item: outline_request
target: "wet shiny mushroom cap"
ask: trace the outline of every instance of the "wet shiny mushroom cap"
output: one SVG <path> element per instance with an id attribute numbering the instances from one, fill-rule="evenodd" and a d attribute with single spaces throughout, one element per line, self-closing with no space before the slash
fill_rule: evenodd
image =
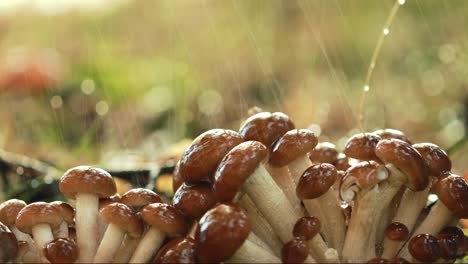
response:
<path id="1" fill-rule="evenodd" d="M 227 153 L 220 163 L 215 173 L 215 180 L 213 184 L 213 188 L 216 199 L 220 202 L 232 201 L 246 180 L 268 157 L 268 150 L 266 146 L 257 141 L 247 141 L 240 144 Z"/>
<path id="2" fill-rule="evenodd" d="M 438 236 L 437 238 L 440 249 L 441 254 L 441 258 L 448 260 L 455 259 L 457 258 L 457 255 L 459 246 L 456 240 L 450 237 L 440 237 Z"/>
<path id="3" fill-rule="evenodd" d="M 172 183 L 173 193 L 175 193 L 182 184 L 184 181 L 184 180 L 180 172 L 180 161 L 178 161 L 175 166 L 172 175 L 173 175 L 172 179 Z"/>
<path id="4" fill-rule="evenodd" d="M 416 259 L 420 261 L 427 262 L 432 262 L 437 260 L 441 255 L 441 251 L 437 240 L 434 236 L 427 234 L 419 234 L 411 239 L 408 244 L 408 249 L 411 255 Z"/>
<path id="5" fill-rule="evenodd" d="M 374 150 L 376 146 L 381 139 L 379 136 L 371 133 L 359 133 L 349 138 L 345 145 L 344 149 L 344 153 L 348 157 L 364 161 L 374 160 L 377 161 L 379 160 L 375 154 Z"/>
<path id="6" fill-rule="evenodd" d="M 97 168 L 86 166 L 79 166 L 69 170 L 65 172 L 61 179 L 59 186 L 60 190 L 64 196 L 70 199 L 75 199 L 76 193 L 85 193 L 94 194 L 101 198 L 110 197 L 116 193 L 116 185 L 113 179 L 109 173 L 104 170 Z"/>
<path id="7" fill-rule="evenodd" d="M 309 159 L 314 163 L 330 163 L 330 164 L 334 163 L 338 155 L 338 152 L 335 145 L 329 142 L 322 142 L 317 144 L 315 148 L 309 153 Z"/>
<path id="8" fill-rule="evenodd" d="M 403 224 L 399 222 L 394 222 L 390 224 L 386 228 L 385 232 L 385 236 L 389 239 L 395 241 L 406 241 L 409 235 L 409 231 L 407 227 Z"/>
<path id="9" fill-rule="evenodd" d="M 15 236 L 6 225 L 1 222 L 0 223 L 0 261 L 1 263 L 5 263 L 11 261 L 13 261 L 18 251 L 18 242 Z"/>
<path id="10" fill-rule="evenodd" d="M 375 264 L 385 264 L 390 263 L 389 260 L 383 258 L 377 257 L 372 259 L 371 259 L 366 263 Z"/>
<path id="11" fill-rule="evenodd" d="M 57 206 L 58 210 L 59 209 L 64 221 L 71 225 L 74 223 L 75 210 L 74 209 L 72 206 L 65 202 L 59 201 L 55 201 L 50 203 L 52 205 Z"/>
<path id="12" fill-rule="evenodd" d="M 303 173 L 299 180 L 298 184 L 296 188 L 296 193 L 300 200 L 308 199 L 313 199 L 319 197 L 328 191 L 335 182 L 338 177 L 337 169 L 332 165 L 327 163 L 323 163 L 321 164 L 317 164 L 310 167 Z"/>
<path id="13" fill-rule="evenodd" d="M 463 231 L 459 228 L 455 226 L 447 226 L 440 231 L 437 237 L 438 239 L 443 238 L 449 238 L 454 240 L 458 243 L 456 244 L 460 244 L 464 243 L 465 236 Z"/>
<path id="14" fill-rule="evenodd" d="M 120 199 L 120 203 L 122 203 L 128 206 L 137 210 L 141 207 L 152 203 L 161 203 L 163 202 L 160 196 L 156 193 L 149 189 L 143 188 L 135 188 L 128 191 L 124 194 L 122 196 Z"/>
<path id="15" fill-rule="evenodd" d="M 102 208 L 99 212 L 101 219 L 110 224 L 112 224 L 125 231 L 126 234 L 132 237 L 136 238 L 141 236 L 143 232 L 143 224 L 139 218 L 136 214 L 131 208 L 124 204 L 120 203 L 112 203 Z"/>
<path id="16" fill-rule="evenodd" d="M 184 238 L 176 238 L 170 241 L 161 248 L 158 252 L 153 262 L 154 263 L 168 264 L 171 263 L 195 263 L 195 258 L 194 254 L 195 248 L 195 240 L 189 237 Z"/>
<path id="17" fill-rule="evenodd" d="M 408 137 L 402 132 L 398 130 L 394 129 L 392 129 L 386 128 L 388 129 L 383 129 L 374 131 L 373 134 L 375 134 L 379 136 L 383 139 L 398 139 L 403 141 L 409 144 L 412 144 Z"/>
<path id="18" fill-rule="evenodd" d="M 378 143 L 375 149 L 375 153 L 379 159 L 383 161 L 386 164 L 392 164 L 405 174 L 407 178 L 406 186 L 413 191 L 422 191 L 428 186 L 429 180 L 426 165 L 422 157 L 412 146 L 405 142 L 397 139 L 389 139 L 391 140 L 384 139 Z"/>
<path id="19" fill-rule="evenodd" d="M 419 143 L 412 146 L 420 153 L 429 169 L 432 176 L 438 177 L 447 173 L 451 171 L 452 167 L 451 161 L 446 152 L 436 145 L 431 143 Z"/>
<path id="20" fill-rule="evenodd" d="M 309 216 L 305 217 L 301 217 L 296 223 L 293 229 L 293 236 L 307 241 L 310 240 L 320 232 L 321 227 L 321 223 L 319 219 L 313 216 Z"/>
<path id="21" fill-rule="evenodd" d="M 307 242 L 299 238 L 293 238 L 292 240 L 283 245 L 281 253 L 281 258 L 283 263 L 303 263 L 306 259 L 309 253 Z"/>
<path id="22" fill-rule="evenodd" d="M 394 264 L 409 264 L 410 262 L 403 258 L 397 257 L 395 257 L 391 259 L 390 258 L 389 263 Z"/>
<path id="23" fill-rule="evenodd" d="M 15 223 L 18 213 L 27 205 L 24 201 L 16 199 L 10 199 L 0 204 L 0 222 L 1 222 L 10 227 L 15 225 Z"/>
<path id="24" fill-rule="evenodd" d="M 35 202 L 37 203 L 32 203 L 23 208 L 18 214 L 16 221 L 16 227 L 21 231 L 25 233 L 32 234 L 32 227 L 38 224 L 49 224 L 53 228 L 57 228 L 61 223 L 63 219 L 60 211 L 56 206 L 43 202 Z"/>
<path id="25" fill-rule="evenodd" d="M 174 207 L 184 214 L 186 216 L 192 219 L 197 219 L 201 217 L 204 213 L 213 207 L 216 203 L 216 199 L 214 195 L 213 190 L 210 184 L 206 183 L 189 184 L 185 183 L 177 190 L 174 196 L 172 202 Z"/>
<path id="26" fill-rule="evenodd" d="M 295 128 L 295 125 L 289 117 L 283 113 L 279 112 L 269 113 L 271 112 L 261 112 L 256 114 L 249 117 L 240 128 L 239 133 L 244 139 L 246 141 L 258 141 L 262 143 L 269 148 L 272 148 L 273 143 L 275 142 L 282 136 L 287 132 Z"/>
<path id="27" fill-rule="evenodd" d="M 220 204 L 207 212 L 200 220 L 195 235 L 195 254 L 198 261 L 203 263 L 214 262 L 221 262 L 230 258 L 244 242 L 247 238 L 251 230 L 251 223 L 245 212 L 237 205 L 232 203 L 227 203 L 223 204 Z"/>
<path id="28" fill-rule="evenodd" d="M 112 203 L 119 202 L 121 198 L 119 194 L 117 194 L 110 197 L 102 198 L 99 199 L 99 209 L 101 209 L 106 206 Z"/>
<path id="29" fill-rule="evenodd" d="M 73 263 L 77 260 L 79 251 L 78 246 L 72 241 L 68 239 L 62 238 L 57 238 L 47 244 L 44 248 L 44 256 L 52 263 Z"/>
<path id="30" fill-rule="evenodd" d="M 339 153 L 336 159 L 332 164 L 336 167 L 337 170 L 341 171 L 345 171 L 352 166 L 351 165 L 349 162 L 349 158 L 343 153 Z"/>
<path id="31" fill-rule="evenodd" d="M 459 218 L 468 218 L 468 185 L 466 181 L 461 177 L 452 173 L 451 175 L 443 179 L 438 182 L 435 187 L 435 191 L 441 202 L 451 211 Z"/>
<path id="32" fill-rule="evenodd" d="M 315 134 L 311 131 L 307 129 L 295 129 L 289 131 L 286 133 L 274 143 L 269 162 L 273 166 L 278 167 L 282 167 L 287 165 L 301 156 L 306 155 L 318 144 L 318 140 Z"/>
<path id="33" fill-rule="evenodd" d="M 217 166 L 223 157 L 234 147 L 242 142 L 243 140 L 237 132 L 231 130 L 217 129 L 214 129 L 207 131 L 200 135 L 192 142 L 191 146 L 187 149 L 179 162 L 178 172 L 186 182 L 191 182 L 210 181 L 212 178 Z"/>
<path id="34" fill-rule="evenodd" d="M 161 231 L 171 236 L 182 235 L 186 233 L 187 227 L 183 215 L 176 209 L 172 206 L 167 204 L 159 203 L 154 203 L 146 206 L 141 209 L 141 216 L 144 221 L 149 225 L 157 228 Z"/>

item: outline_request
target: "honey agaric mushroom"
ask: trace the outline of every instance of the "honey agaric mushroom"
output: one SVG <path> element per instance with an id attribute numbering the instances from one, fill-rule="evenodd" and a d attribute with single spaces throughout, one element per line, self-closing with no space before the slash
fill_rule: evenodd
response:
<path id="1" fill-rule="evenodd" d="M 305 170 L 300 178 L 296 189 L 297 195 L 303 202 L 310 215 L 314 215 L 318 209 L 323 217 L 320 221 L 327 224 L 324 227 L 324 232 L 325 240 L 329 243 L 330 247 L 336 249 L 340 253 L 343 247 L 346 229 L 345 220 L 339 204 L 338 198 L 331 189 L 338 176 L 337 170 L 333 165 L 326 163 L 314 165 Z M 321 259 L 318 261 L 325 261 L 325 251 L 314 248 L 312 249 L 321 255 Z"/>
<path id="2" fill-rule="evenodd" d="M 22 232 L 16 227 L 15 223 L 18 213 L 27 205 L 24 201 L 16 199 L 10 199 L 0 204 L 0 222 L 4 223 L 15 235 L 18 241 L 24 241 L 28 243 L 28 245 L 32 245 L 33 240 L 30 235 Z"/>
<path id="3" fill-rule="evenodd" d="M 338 171 L 346 171 L 351 165 L 348 157 L 343 153 L 339 153 L 335 161 L 331 164 L 335 166 Z"/>
<path id="4" fill-rule="evenodd" d="M 391 259 L 390 258 L 389 263 L 394 264 L 409 264 L 410 262 L 403 258 L 397 257 L 395 257 Z"/>
<path id="5" fill-rule="evenodd" d="M 77 244 L 80 250 L 79 253 L 78 262 L 90 263 L 93 259 L 96 252 L 98 241 L 97 237 L 98 233 L 97 223 L 99 203 L 99 198 L 104 198 L 109 197 L 116 193 L 116 186 L 114 181 L 109 173 L 101 169 L 87 166 L 80 166 L 71 169 L 64 173 L 61 179 L 59 186 L 60 190 L 65 197 L 76 200 L 76 206 L 75 225 L 77 237 Z"/>
<path id="6" fill-rule="evenodd" d="M 369 264 L 385 264 L 390 263 L 389 260 L 385 259 L 386 258 L 377 257 L 372 259 L 371 259 L 366 262 Z"/>
<path id="7" fill-rule="evenodd" d="M 407 227 L 403 224 L 398 222 L 393 222 L 389 225 L 388 225 L 385 231 L 385 235 L 387 239 L 383 245 L 384 249 L 382 256 L 384 258 L 390 258 L 395 256 L 400 244 L 400 242 L 403 242 L 407 240 L 409 236 L 409 231 Z"/>
<path id="8" fill-rule="evenodd" d="M 140 212 L 142 218 L 147 225 L 151 226 L 149 230 L 145 234 L 138 245 L 129 262 L 132 263 L 146 263 L 152 259 L 156 250 L 160 248 L 164 239 L 167 235 L 171 236 L 176 235 L 184 235 L 187 230 L 185 220 L 181 214 L 173 206 L 161 203 L 152 203 L 142 208 Z"/>
<path id="9" fill-rule="evenodd" d="M 373 134 L 374 134 L 382 138 L 383 139 L 398 139 L 403 141 L 409 144 L 412 144 L 408 137 L 402 132 L 398 130 L 392 129 L 386 128 L 388 129 L 382 129 L 374 131 Z"/>
<path id="10" fill-rule="evenodd" d="M 456 246 L 455 255 L 463 255 L 467 249 L 468 243 L 468 239 L 460 228 L 453 226 L 447 226 L 439 232 L 437 238 L 439 241 L 439 245 L 442 242 L 446 241 L 450 241 L 454 242 Z M 445 252 L 448 250 L 447 246 L 447 244 L 445 248 L 441 246 L 443 252 L 442 257 L 447 257 L 450 255 L 449 252 Z M 445 258 L 448 259 L 450 258 Z"/>
<path id="11" fill-rule="evenodd" d="M 266 146 L 259 142 L 255 141 L 248 141 L 240 144 L 231 150 L 223 159 L 220 163 L 216 172 L 213 188 L 217 200 L 221 202 L 232 201 L 241 190 L 245 192 L 252 200 L 262 214 L 267 220 L 284 243 L 288 241 L 292 238 L 290 231 L 294 226 L 296 219 L 301 217 L 293 207 L 284 194 L 266 170 L 263 164 L 267 158 L 268 152 Z"/>
<path id="12" fill-rule="evenodd" d="M 137 238 L 141 236 L 143 232 L 143 224 L 131 208 L 121 203 L 113 203 L 106 206 L 100 210 L 100 216 L 104 221 L 108 222 L 108 226 L 94 258 L 94 263 L 107 263 L 113 260 L 114 257 L 122 243 L 125 235 L 135 238 Z"/>
<path id="13" fill-rule="evenodd" d="M 309 256 L 308 255 L 309 249 L 306 241 L 300 238 L 293 238 L 292 240 L 283 245 L 281 252 L 282 263 L 287 263 L 285 264 L 294 263 L 315 263 L 315 261 L 311 261 L 309 257 L 309 261 L 306 261 Z"/>
<path id="14" fill-rule="evenodd" d="M 74 218 L 75 212 L 74 208 L 67 203 L 59 201 L 49 203 L 52 205 L 57 206 L 61 213 L 62 219 L 62 221 L 58 229 L 53 235 L 57 238 L 68 238 L 69 236 L 69 226 L 75 225 L 74 224 Z"/>
<path id="15" fill-rule="evenodd" d="M 419 234 L 414 237 L 409 241 L 408 245 L 408 249 L 412 257 L 418 261 L 427 262 L 433 262 L 439 259 L 441 255 L 441 251 L 436 237 L 428 234 Z"/>
<path id="16" fill-rule="evenodd" d="M 332 164 L 336 161 L 338 154 L 338 152 L 335 145 L 329 142 L 320 142 L 322 143 L 318 143 L 316 147 L 309 153 L 309 159 L 310 159 L 312 163 L 316 164 L 317 163 L 327 163 Z"/>
<path id="17" fill-rule="evenodd" d="M 194 253 L 195 249 L 195 240 L 192 238 L 185 237 L 181 238 L 176 238 L 170 241 L 163 246 L 158 252 L 156 256 L 153 261 L 153 263 L 161 264 L 182 263 L 195 263 L 195 257 Z"/>
<path id="18" fill-rule="evenodd" d="M 18 242 L 13 232 L 5 225 L 1 222 L 0 223 L 0 261 L 1 263 L 5 263 L 14 261 L 18 251 Z"/>
<path id="19" fill-rule="evenodd" d="M 43 255 L 42 249 L 45 245 L 54 239 L 52 231 L 53 229 L 58 228 L 62 221 L 61 213 L 57 207 L 43 202 L 35 202 L 37 203 L 32 203 L 26 206 L 18 213 L 16 221 L 16 227 L 21 231 L 25 233 L 32 234 L 33 239 L 37 248 L 38 254 L 42 259 Z"/>
<path id="20" fill-rule="evenodd" d="M 229 203 L 220 204 L 206 212 L 204 216 L 200 219 L 195 235 L 195 254 L 198 261 L 205 263 L 221 262 L 242 263 L 278 263 L 281 261 L 270 253 L 253 243 L 247 239 L 251 230 L 251 226 L 250 221 L 244 211 L 237 205 Z"/>
<path id="21" fill-rule="evenodd" d="M 184 180 L 180 172 L 180 159 L 176 164 L 173 171 L 172 176 L 172 188 L 174 194 L 182 184 L 184 181 Z"/>
<path id="22" fill-rule="evenodd" d="M 213 129 L 203 133 L 196 138 L 185 152 L 179 162 L 178 172 L 184 180 L 186 182 L 191 182 L 210 181 L 215 171 L 218 164 L 225 155 L 227 153 L 234 147 L 242 142 L 243 140 L 237 132 L 231 130 L 217 129 Z"/>
<path id="23" fill-rule="evenodd" d="M 74 263 L 77 259 L 79 250 L 76 244 L 71 240 L 63 238 L 57 238 L 47 244 L 44 248 L 44 255 L 50 263 Z"/>
<path id="24" fill-rule="evenodd" d="M 100 243 L 103 237 L 108 225 L 109 224 L 100 217 L 98 217 L 97 220 L 97 238 L 98 244 Z M 99 206 L 98 208 L 99 210 L 108 205 L 112 203 L 119 202 L 120 202 L 120 195 L 118 194 L 112 195 L 114 196 L 99 199 Z"/>
<path id="25" fill-rule="evenodd" d="M 381 139 L 381 137 L 371 133 L 359 133 L 349 138 L 345 145 L 344 149 L 344 153 L 348 157 L 356 159 L 362 161 L 368 161 L 372 160 L 377 161 L 379 160 L 374 151 L 376 146 Z"/>

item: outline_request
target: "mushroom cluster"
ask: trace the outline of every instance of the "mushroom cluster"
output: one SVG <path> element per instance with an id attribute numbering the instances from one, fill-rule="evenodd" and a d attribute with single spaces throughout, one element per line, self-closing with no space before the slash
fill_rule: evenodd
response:
<path id="1" fill-rule="evenodd" d="M 80 166 L 68 170 L 61 179 L 60 190 L 69 199 L 75 201 L 73 207 L 65 202 L 37 202 L 28 205 L 21 200 L 10 200 L 0 204 L 0 262 L 101 263 L 216 263 L 223 262 L 246 263 L 396 263 L 450 261 L 465 255 L 468 249 L 468 237 L 457 227 L 459 218 L 468 218 L 468 184 L 463 178 L 452 173 L 451 162 L 446 153 L 436 145 L 428 143 L 413 144 L 402 132 L 390 129 L 358 134 L 348 139 L 342 154 L 330 142 L 319 142 L 312 130 L 298 129 L 286 114 L 255 111 L 243 124 L 238 132 L 232 130 L 214 129 L 207 131 L 196 138 L 181 157 L 174 170 L 173 185 L 175 195 L 169 203 L 153 191 L 141 188 L 133 189 L 120 196 L 116 194 L 116 186 L 110 174 L 99 168 Z M 430 204 L 428 198 L 435 194 L 439 201 Z"/>

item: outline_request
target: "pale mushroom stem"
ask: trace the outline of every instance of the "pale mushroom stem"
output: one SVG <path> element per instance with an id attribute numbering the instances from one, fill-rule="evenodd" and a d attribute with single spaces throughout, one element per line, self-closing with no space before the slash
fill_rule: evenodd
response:
<path id="1" fill-rule="evenodd" d="M 16 237 L 18 241 L 24 241 L 28 243 L 32 243 L 33 240 L 32 240 L 31 236 L 25 233 L 20 231 L 16 226 L 11 226 L 10 229 L 14 234 Z"/>
<path id="2" fill-rule="evenodd" d="M 75 218 L 77 242 L 78 248 L 80 249 L 77 263 L 88 263 L 92 262 L 97 248 L 97 217 L 99 205 L 99 197 L 93 194 L 82 193 L 78 193 L 76 196 L 76 213 Z"/>
<path id="3" fill-rule="evenodd" d="M 314 260 L 316 259 L 313 259 L 309 254 L 304 262 L 305 263 L 318 263 Z"/>
<path id="4" fill-rule="evenodd" d="M 331 187 L 328 191 L 321 196 L 315 199 L 318 201 L 322 211 L 323 216 L 325 217 L 325 221 L 322 223 L 327 223 L 324 226 L 324 230 L 327 235 L 327 241 L 330 247 L 334 248 L 340 253 L 342 251 L 345 239 L 346 229 L 345 218 L 338 201 L 338 196 L 334 195 L 337 193 Z"/>
<path id="5" fill-rule="evenodd" d="M 390 259 L 396 256 L 397 252 L 400 247 L 400 244 L 403 244 L 404 242 L 392 240 L 386 238 L 383 245 L 384 248 L 383 249 L 382 258 L 386 259 Z"/>
<path id="6" fill-rule="evenodd" d="M 99 244 L 101 242 L 107 229 L 108 225 L 108 223 L 102 219 L 103 218 L 98 217 L 97 222 L 97 236 L 96 234 L 97 244 Z"/>
<path id="7" fill-rule="evenodd" d="M 267 163 L 265 166 L 268 171 L 276 183 L 283 191 L 287 198 L 295 209 L 299 210 L 299 212 L 303 213 L 301 203 L 296 194 L 296 184 L 292 177 L 291 173 L 289 171 L 287 166 L 276 168 L 278 167 L 269 166 Z"/>
<path id="8" fill-rule="evenodd" d="M 324 241 L 320 236 L 320 234 L 318 234 L 308 241 L 309 250 L 310 254 L 316 258 L 320 263 L 335 263 L 339 262 L 339 258 L 338 253 L 335 249 L 331 248 L 328 248 Z"/>
<path id="9" fill-rule="evenodd" d="M 125 233 L 122 229 L 115 225 L 111 223 L 107 228 L 103 238 L 98 248 L 96 255 L 95 255 L 93 263 L 110 263 L 115 255 L 120 246 L 121 245 L 125 235 Z"/>
<path id="10" fill-rule="evenodd" d="M 300 178 L 306 169 L 313 165 L 309 158 L 308 159 L 308 155 L 302 155 L 297 158 L 287 165 L 290 171 L 290 172 L 295 183 L 297 184 Z"/>
<path id="11" fill-rule="evenodd" d="M 68 223 L 66 221 L 62 221 L 62 222 L 59 227 L 55 235 L 58 238 L 68 238 L 69 236 Z"/>
<path id="12" fill-rule="evenodd" d="M 124 239 L 120 248 L 114 258 L 113 263 L 128 263 L 131 257 L 138 245 L 141 240 L 141 238 L 133 238 L 127 235 Z"/>
<path id="13" fill-rule="evenodd" d="M 195 236 L 196 230 L 198 226 L 198 221 L 193 221 L 193 224 L 191 226 L 187 235 L 187 237 L 193 238 L 194 240 Z"/>
<path id="14" fill-rule="evenodd" d="M 129 262 L 130 263 L 146 263 L 150 261 L 153 256 L 162 244 L 165 237 L 165 234 L 155 227 L 151 227 L 141 240 Z"/>
<path id="15" fill-rule="evenodd" d="M 32 234 L 34 238 L 34 242 L 35 242 L 40 258 L 45 260 L 45 258 L 43 254 L 43 249 L 45 245 L 54 239 L 53 235 L 52 230 L 49 224 L 36 224 L 36 225 L 32 227 Z"/>
<path id="16" fill-rule="evenodd" d="M 262 240 L 256 235 L 252 232 L 250 232 L 248 238 L 247 236 L 247 240 L 248 240 L 254 243 L 259 246 L 265 250 L 266 250 L 272 254 L 275 255 L 275 252 Z"/>
<path id="17" fill-rule="evenodd" d="M 241 246 L 230 259 L 225 262 L 227 263 L 281 263 L 281 260 L 274 255 L 249 240 L 245 240 Z"/>

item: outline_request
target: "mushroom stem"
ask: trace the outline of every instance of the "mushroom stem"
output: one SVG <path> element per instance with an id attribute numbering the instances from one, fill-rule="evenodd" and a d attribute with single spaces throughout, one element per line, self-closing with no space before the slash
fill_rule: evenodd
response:
<path id="1" fill-rule="evenodd" d="M 54 239 L 53 235 L 52 230 L 49 224 L 38 224 L 32 227 L 32 234 L 34 238 L 34 241 L 36 245 L 40 258 L 45 260 L 45 258 L 43 254 L 43 249 L 45 245 Z"/>
<path id="2" fill-rule="evenodd" d="M 125 232 L 120 228 L 114 224 L 110 223 L 107 228 L 102 240 L 98 248 L 96 255 L 95 255 L 93 263 L 107 263 L 111 262 L 114 256 L 121 245 L 125 235 Z"/>
<path id="3" fill-rule="evenodd" d="M 247 240 L 248 240 L 254 243 L 262 248 L 266 250 L 272 254 L 275 255 L 275 252 L 262 240 L 256 235 L 252 232 L 250 232 L 248 238 L 247 236 Z"/>
<path id="4" fill-rule="evenodd" d="M 306 169 L 313 165 L 307 155 L 302 155 L 297 158 L 290 163 L 288 165 L 291 174 L 293 179 L 296 184 L 298 183 L 299 179 Z"/>
<path id="5" fill-rule="evenodd" d="M 141 240 L 129 262 L 130 263 L 146 263 L 151 260 L 153 256 L 162 244 L 165 237 L 165 234 L 155 227 L 151 227 Z"/>
<path id="6" fill-rule="evenodd" d="M 31 236 L 25 233 L 20 231 L 16 226 L 13 226 L 9 227 L 12 232 L 13 232 L 16 237 L 18 241 L 24 241 L 28 243 L 29 244 L 33 242 Z"/>
<path id="7" fill-rule="evenodd" d="M 96 233 L 97 244 L 99 244 L 102 240 L 107 229 L 108 225 L 108 223 L 99 217 L 98 216 L 97 223 L 97 235 Z"/>
<path id="8" fill-rule="evenodd" d="M 281 260 L 266 250 L 265 250 L 256 244 L 252 242 L 247 239 L 229 260 L 225 261 L 228 263 L 281 263 Z"/>
<path id="9" fill-rule="evenodd" d="M 396 256 L 397 254 L 398 249 L 400 248 L 400 244 L 403 244 L 404 242 L 392 240 L 386 238 L 383 245 L 383 252 L 381 257 L 385 259 L 390 259 Z"/>
<path id="10" fill-rule="evenodd" d="M 335 263 L 339 262 L 339 258 L 337 250 L 336 250 L 332 248 L 328 248 L 325 242 L 324 241 L 320 236 L 320 234 L 316 234 L 313 238 L 308 241 L 307 241 L 309 248 L 309 250 L 310 254 L 316 258 L 318 262 L 323 263 Z"/>
<path id="11" fill-rule="evenodd" d="M 327 223 L 324 227 L 325 234 L 330 247 L 334 248 L 340 253 L 343 248 L 345 238 L 346 230 L 345 218 L 342 212 L 341 208 L 339 204 L 338 198 L 335 194 L 332 186 L 327 192 L 320 197 L 316 198 L 322 210 L 322 214 L 324 215 L 325 219 L 325 223 Z"/>
<path id="12" fill-rule="evenodd" d="M 277 167 L 266 165 L 264 165 L 276 183 L 282 190 L 286 196 L 289 201 L 293 206 L 296 209 L 303 215 L 303 209 L 301 203 L 296 194 L 296 184 L 292 177 L 291 173 L 289 171 L 287 166 L 281 167 Z"/>
<path id="13" fill-rule="evenodd" d="M 96 236 L 97 232 L 97 216 L 98 212 L 99 202 L 98 196 L 93 194 L 81 193 L 76 193 L 76 215 L 75 215 L 77 243 L 79 250 L 80 248 L 78 260 L 77 262 L 82 263 L 90 263 L 93 259 L 96 252 L 97 246 L 97 240 Z"/>
<path id="14" fill-rule="evenodd" d="M 127 235 L 124 239 L 120 248 L 114 258 L 113 263 L 128 263 L 138 245 L 141 240 L 141 238 L 133 238 Z"/>
<path id="15" fill-rule="evenodd" d="M 68 224 L 66 221 L 62 221 L 62 222 L 59 227 L 56 233 L 55 232 L 55 237 L 58 238 L 67 238 L 69 237 Z"/>
<path id="16" fill-rule="evenodd" d="M 195 233 L 198 225 L 198 221 L 193 221 L 192 225 L 191 226 L 187 235 L 187 237 L 189 237 L 193 239 L 195 238 Z"/>

